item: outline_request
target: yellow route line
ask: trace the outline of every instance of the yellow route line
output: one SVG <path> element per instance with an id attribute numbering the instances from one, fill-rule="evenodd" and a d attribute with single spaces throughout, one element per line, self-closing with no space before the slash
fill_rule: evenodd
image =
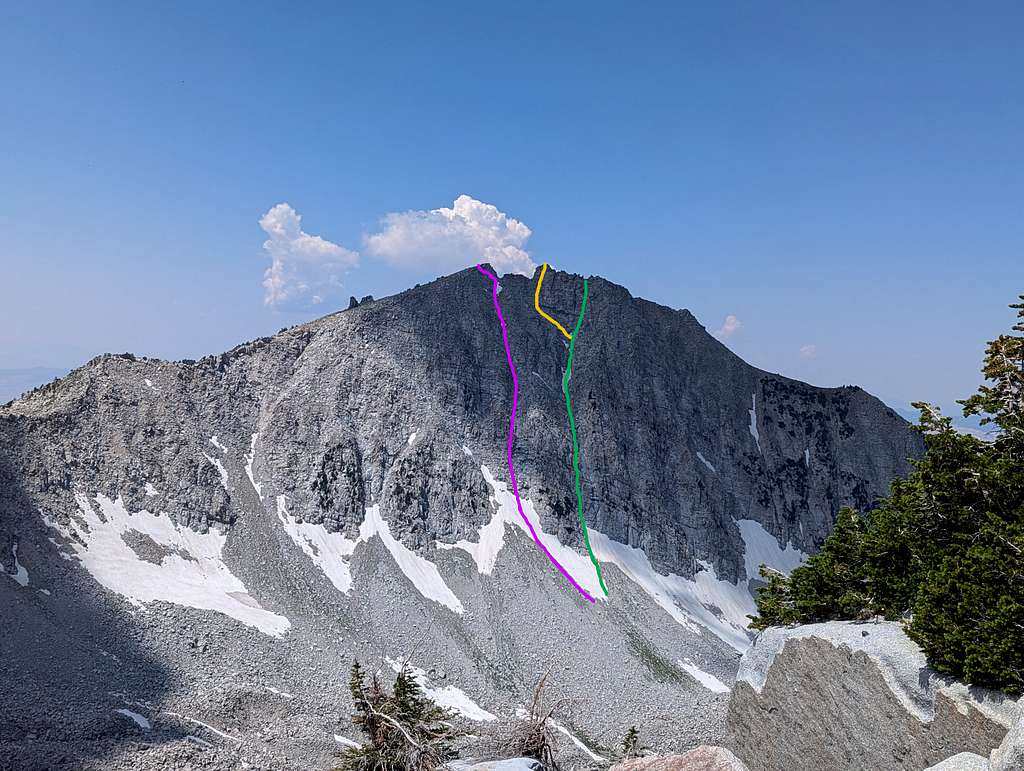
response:
<path id="1" fill-rule="evenodd" d="M 572 336 L 561 324 L 542 309 L 539 301 L 542 284 L 549 264 L 545 262 L 542 266 L 542 268 L 535 292 L 535 308 L 540 315 L 554 325 L 567 339 L 572 340 Z"/>

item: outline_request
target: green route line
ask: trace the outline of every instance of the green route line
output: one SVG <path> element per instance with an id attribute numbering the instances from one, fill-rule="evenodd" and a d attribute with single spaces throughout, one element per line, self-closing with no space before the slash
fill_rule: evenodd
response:
<path id="1" fill-rule="evenodd" d="M 579 447 L 576 426 L 571 404 L 569 385 L 576 341 L 583 322 L 589 292 L 587 279 L 583 281 L 583 295 L 580 312 L 575 328 L 569 339 L 569 353 L 562 384 L 569 421 L 573 451 L 573 468 L 578 517 L 589 557 L 594 567 L 603 593 L 607 596 L 608 592 L 600 565 L 591 546 L 588 528 L 584 517 L 579 458 Z M 539 290 L 547 264 L 545 263 L 535 295 L 535 307 L 541 315 L 560 329 L 565 335 L 564 328 L 541 310 L 539 304 Z"/>
<path id="2" fill-rule="evenodd" d="M 579 461 L 579 449 L 576 426 L 572 409 L 569 391 L 569 383 L 575 345 L 582 324 L 588 297 L 588 281 L 584 278 L 583 289 L 583 296 L 580 314 L 570 340 L 568 359 L 562 382 L 571 433 L 573 449 L 573 466 L 575 478 L 575 491 L 577 499 L 578 517 L 584 537 L 584 541 L 591 561 L 594 566 L 603 593 L 607 596 L 608 592 L 600 565 L 594 553 L 590 542 L 589 533 L 583 512 L 583 499 L 581 485 L 581 475 Z"/>

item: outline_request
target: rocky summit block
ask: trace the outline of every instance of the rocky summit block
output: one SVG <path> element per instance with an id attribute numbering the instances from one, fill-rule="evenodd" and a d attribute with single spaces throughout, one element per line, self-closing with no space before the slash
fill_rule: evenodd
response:
<path id="1" fill-rule="evenodd" d="M 918 770 L 946 762 L 942 769 L 973 768 L 971 754 L 983 758 L 1002 741 L 1013 721 L 1014 700 L 999 693 L 965 685 L 932 671 L 919 647 L 904 634 L 900 624 L 893 622 L 833 622 L 765 630 L 742 658 L 727 715 L 728 745 L 753 771 L 858 771 Z"/>

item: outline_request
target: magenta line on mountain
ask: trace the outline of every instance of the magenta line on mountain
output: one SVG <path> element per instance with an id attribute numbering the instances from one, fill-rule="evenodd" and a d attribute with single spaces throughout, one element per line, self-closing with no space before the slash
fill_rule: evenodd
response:
<path id="1" fill-rule="evenodd" d="M 513 461 L 513 448 L 518 399 L 518 379 L 511 355 L 506 323 L 502 313 L 498 297 L 499 284 L 496 276 L 478 263 L 476 269 L 492 281 L 492 299 L 500 325 L 508 365 L 513 383 L 512 408 L 510 417 L 507 447 L 507 462 L 512 488 L 519 514 L 527 526 L 535 542 L 551 562 L 583 597 L 591 603 L 596 603 L 595 598 L 582 588 L 563 566 L 556 559 L 542 542 L 529 519 L 524 512 L 518 488 Z"/>

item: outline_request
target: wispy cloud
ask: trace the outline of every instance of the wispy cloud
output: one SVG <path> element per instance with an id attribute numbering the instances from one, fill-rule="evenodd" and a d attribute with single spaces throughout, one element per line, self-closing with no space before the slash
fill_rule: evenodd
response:
<path id="1" fill-rule="evenodd" d="M 358 253 L 317 236 L 304 232 L 301 227 L 301 217 L 288 203 L 280 203 L 268 210 L 259 221 L 260 227 L 269 235 L 263 246 L 272 259 L 271 265 L 264 274 L 265 304 L 275 307 L 293 307 L 316 306 L 335 298 L 342 288 L 341 278 L 358 263 Z"/>
<path id="2" fill-rule="evenodd" d="M 811 358 L 815 358 L 817 354 L 817 348 L 815 344 L 806 344 L 800 347 L 799 352 L 800 357 L 809 359 Z"/>
<path id="3" fill-rule="evenodd" d="M 716 337 L 723 339 L 727 339 L 737 332 L 742 326 L 742 322 L 734 315 L 731 314 L 726 316 L 721 327 L 714 333 Z"/>
<path id="4" fill-rule="evenodd" d="M 401 268 L 426 268 L 449 272 L 480 261 L 490 262 L 499 272 L 514 272 L 532 276 L 535 265 L 524 247 L 533 232 L 523 223 L 509 216 L 493 205 L 481 202 L 467 195 L 459 195 L 452 207 L 387 214 L 381 220 L 382 230 L 365 236 L 366 252 Z"/>

